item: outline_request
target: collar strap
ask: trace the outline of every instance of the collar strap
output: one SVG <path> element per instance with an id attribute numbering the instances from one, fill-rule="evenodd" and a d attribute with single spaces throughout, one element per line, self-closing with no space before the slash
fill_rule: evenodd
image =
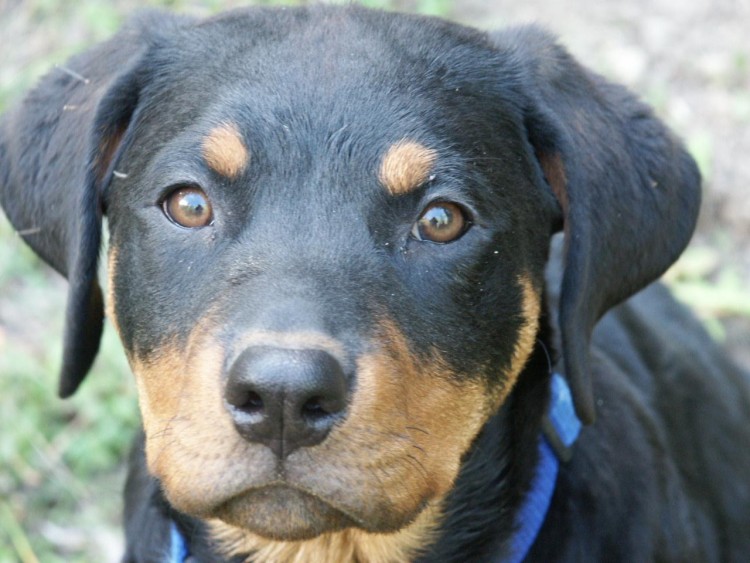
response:
<path id="1" fill-rule="evenodd" d="M 570 461 L 572 446 L 577 438 L 581 428 L 581 424 L 575 413 L 571 392 L 564 378 L 555 372 L 551 379 L 551 392 L 549 412 L 544 416 L 538 448 L 539 459 L 531 487 L 517 516 L 516 524 L 517 530 L 511 541 L 511 556 L 507 559 L 507 563 L 521 563 L 533 544 L 544 521 L 553 495 L 560 462 Z M 170 531 L 170 551 L 167 563 L 184 563 L 190 554 L 185 539 L 173 520 Z"/>
<path id="2" fill-rule="evenodd" d="M 178 527 L 175 521 L 171 519 L 170 524 L 170 547 L 168 557 L 165 563 L 184 563 L 188 558 L 190 554 L 184 537 Z"/>
<path id="3" fill-rule="evenodd" d="M 510 556 L 506 559 L 507 563 L 518 563 L 524 560 L 535 540 L 544 521 L 553 496 L 560 463 L 569 461 L 572 453 L 571 449 L 581 429 L 581 423 L 576 415 L 570 390 L 567 383 L 563 377 L 555 373 L 551 379 L 551 391 L 549 412 L 543 417 L 542 432 L 539 438 L 538 453 L 539 458 L 530 489 L 522 506 L 516 516 L 516 532 L 511 541 Z"/>

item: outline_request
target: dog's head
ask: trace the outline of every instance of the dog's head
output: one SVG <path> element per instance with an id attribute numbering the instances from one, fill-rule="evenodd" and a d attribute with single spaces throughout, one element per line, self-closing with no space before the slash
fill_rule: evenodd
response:
<path id="1" fill-rule="evenodd" d="M 648 110 L 625 92 L 581 68 L 545 34 L 532 28 L 491 36 L 437 20 L 348 8 L 238 12 L 198 23 L 150 15 L 138 21 L 109 41 L 53 72 L 0 127 L 0 197 L 10 219 L 32 247 L 71 281 L 60 394 L 74 393 L 96 355 L 104 308 L 96 274 L 101 220 L 106 214 L 110 230 L 108 315 L 118 331 L 137 380 L 149 465 L 174 507 L 194 515 L 219 519 L 267 537 L 298 540 L 345 527 L 385 533 L 404 527 L 450 492 L 465 454 L 485 423 L 506 402 L 535 347 L 544 300 L 544 271 L 551 235 L 564 228 L 566 243 L 560 313 L 563 364 L 582 420 L 595 418 L 588 366 L 589 337 L 596 321 L 609 308 L 659 276 L 682 250 L 692 232 L 699 201 L 698 175 L 692 160 Z"/>

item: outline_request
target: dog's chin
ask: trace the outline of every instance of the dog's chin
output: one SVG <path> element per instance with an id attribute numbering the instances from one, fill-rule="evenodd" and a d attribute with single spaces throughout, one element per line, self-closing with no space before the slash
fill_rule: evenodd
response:
<path id="1" fill-rule="evenodd" d="M 363 523 L 325 501 L 311 494 L 288 486 L 278 485 L 247 491 L 233 497 L 216 509 L 213 515 L 228 524 L 248 531 L 268 539 L 279 541 L 293 541 L 308 540 L 320 535 L 354 527 L 361 528 Z"/>

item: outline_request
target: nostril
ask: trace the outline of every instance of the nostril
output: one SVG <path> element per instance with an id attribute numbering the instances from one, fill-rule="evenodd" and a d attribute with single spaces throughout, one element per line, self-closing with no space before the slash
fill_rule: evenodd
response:
<path id="1" fill-rule="evenodd" d="M 248 414 L 261 414 L 264 409 L 264 404 L 263 400 L 259 394 L 253 391 L 246 393 L 245 401 L 236 407 Z"/>
<path id="2" fill-rule="evenodd" d="M 226 400 L 232 410 L 236 414 L 242 414 L 260 416 L 264 415 L 265 404 L 263 399 L 260 394 L 250 388 L 238 385 L 228 387 L 225 394 Z"/>
<path id="3" fill-rule="evenodd" d="M 324 418 L 332 414 L 324 405 L 324 397 L 316 396 L 308 400 L 302 407 L 302 416 L 307 419 L 313 421 Z"/>
<path id="4" fill-rule="evenodd" d="M 303 406 L 302 410 L 303 414 L 313 416 L 325 413 L 321 404 L 321 397 L 313 397 L 306 402 Z"/>

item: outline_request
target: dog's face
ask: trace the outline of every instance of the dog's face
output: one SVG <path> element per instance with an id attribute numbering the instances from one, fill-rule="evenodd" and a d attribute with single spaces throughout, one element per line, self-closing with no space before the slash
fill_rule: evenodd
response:
<path id="1" fill-rule="evenodd" d="M 146 435 L 148 464 L 177 508 L 192 514 L 218 518 L 274 538 L 299 539 L 352 525 L 380 533 L 398 530 L 450 490 L 466 451 L 489 416 L 506 397 L 535 343 L 547 242 L 554 229 L 558 209 L 533 180 L 534 165 L 518 129 L 518 110 L 486 95 L 429 48 L 395 55 L 385 36 L 342 20 L 335 37 L 325 27 L 299 28 L 267 45 L 245 46 L 245 35 L 227 35 L 221 49 L 233 54 L 232 66 L 216 68 L 215 53 L 201 49 L 173 51 L 150 95 L 156 102 L 142 110 L 108 191 L 110 310 L 136 375 Z"/>
<path id="2" fill-rule="evenodd" d="M 102 213 L 107 215 L 110 232 L 108 313 L 119 333 L 137 380 L 149 467 L 174 507 L 195 516 L 217 519 L 268 538 L 294 541 L 345 528 L 389 533 L 438 510 L 461 470 L 462 459 L 487 421 L 509 399 L 537 342 L 543 314 L 543 274 L 550 236 L 564 224 L 566 247 L 559 316 L 564 366 L 582 420 L 594 420 L 593 399 L 588 380 L 588 341 L 595 322 L 608 308 L 660 275 L 686 245 L 697 214 L 699 194 L 696 168 L 672 136 L 631 96 L 581 68 L 545 34 L 532 28 L 492 37 L 441 21 L 348 8 L 249 10 L 198 23 L 152 14 L 71 63 L 72 72 L 49 76 L 19 110 L 0 121 L 0 198 L 9 217 L 32 247 L 70 280 L 61 395 L 73 393 L 93 362 L 101 329 L 102 301 L 96 274 Z"/>

